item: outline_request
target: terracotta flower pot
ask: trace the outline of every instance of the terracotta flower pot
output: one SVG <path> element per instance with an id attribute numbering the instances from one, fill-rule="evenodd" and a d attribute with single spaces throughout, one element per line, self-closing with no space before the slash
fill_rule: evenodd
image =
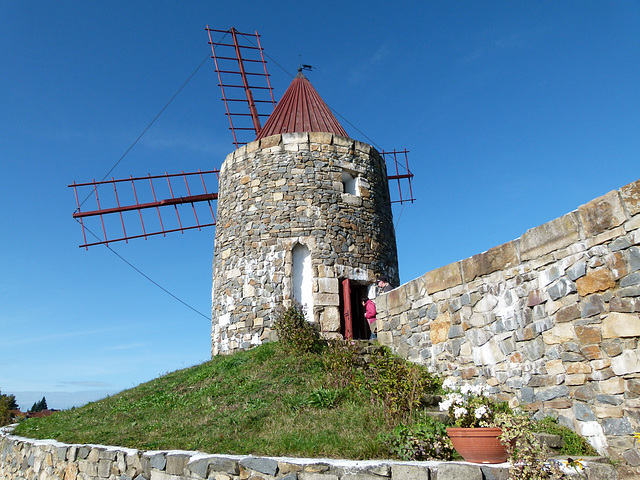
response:
<path id="1" fill-rule="evenodd" d="M 447 428 L 447 433 L 451 440 L 455 449 L 466 461 L 474 463 L 486 463 L 490 464 L 499 463 L 504 463 L 507 459 L 507 453 L 505 448 L 498 438 L 502 433 L 501 428 L 478 427 L 480 428 Z"/>

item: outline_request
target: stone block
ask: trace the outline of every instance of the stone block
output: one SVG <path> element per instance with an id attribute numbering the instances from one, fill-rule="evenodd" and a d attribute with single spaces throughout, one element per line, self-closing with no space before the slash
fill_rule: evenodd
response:
<path id="1" fill-rule="evenodd" d="M 611 271 L 607 267 L 599 270 L 593 271 L 588 273 L 584 276 L 576 280 L 576 285 L 579 296 L 585 296 L 597 292 L 609 290 L 615 287 L 616 284 Z"/>
<path id="2" fill-rule="evenodd" d="M 352 147 L 354 144 L 354 140 L 351 139 L 351 138 L 338 135 L 333 135 L 333 145 L 344 147 Z"/>
<path id="3" fill-rule="evenodd" d="M 387 296 L 387 309 L 391 310 L 403 307 L 407 304 L 407 298 L 405 286 L 404 285 L 389 292 Z"/>
<path id="4" fill-rule="evenodd" d="M 606 310 L 606 306 L 602 295 L 594 294 L 584 298 L 580 302 L 580 313 L 582 318 L 588 318 L 593 316 L 598 315 Z"/>
<path id="5" fill-rule="evenodd" d="M 557 375 L 565 373 L 565 369 L 562 360 L 558 359 L 546 361 L 545 366 L 548 374 L 553 375 Z"/>
<path id="6" fill-rule="evenodd" d="M 569 245 L 579 240 L 578 218 L 576 212 L 575 211 L 539 226 L 533 228 L 524 233 L 520 239 L 520 253 L 522 261 L 534 259 L 551 252 Z"/>
<path id="7" fill-rule="evenodd" d="M 318 283 L 319 293 L 326 293 L 339 294 L 339 280 L 336 278 L 328 278 L 318 278 Z"/>
<path id="8" fill-rule="evenodd" d="M 628 287 L 633 286 L 640 285 L 640 272 L 635 272 L 626 276 L 620 280 L 620 286 L 623 287 Z"/>
<path id="9" fill-rule="evenodd" d="M 575 325 L 575 333 L 578 340 L 581 345 L 589 345 L 601 343 L 600 342 L 602 338 L 601 330 L 599 326 L 591 325 Z"/>
<path id="10" fill-rule="evenodd" d="M 339 294 L 321 293 L 313 293 L 313 299 L 314 305 L 321 306 L 334 306 L 339 307 Z"/>
<path id="11" fill-rule="evenodd" d="M 158 453 L 151 456 L 150 457 L 150 467 L 156 469 L 160 470 L 164 470 L 166 463 L 166 457 L 164 453 Z"/>
<path id="12" fill-rule="evenodd" d="M 602 358 L 602 351 L 598 345 L 586 345 L 580 348 L 580 353 L 585 356 L 588 360 L 598 360 Z"/>
<path id="13" fill-rule="evenodd" d="M 620 194 L 629 214 L 633 216 L 640 213 L 640 179 L 623 187 L 619 190 Z"/>
<path id="14" fill-rule="evenodd" d="M 613 312 L 604 317 L 602 328 L 602 337 L 606 339 L 612 338 L 629 337 L 636 337 L 640 336 L 640 314 L 629 313 Z"/>
<path id="15" fill-rule="evenodd" d="M 586 375 L 581 373 L 577 374 L 567 374 L 564 379 L 565 381 L 565 385 L 570 386 L 580 386 L 585 384 L 586 380 Z"/>
<path id="16" fill-rule="evenodd" d="M 278 466 L 278 462 L 275 460 L 267 458 L 253 457 L 248 457 L 239 461 L 239 464 L 243 467 L 247 469 L 259 472 L 266 475 L 275 476 Z"/>
<path id="17" fill-rule="evenodd" d="M 428 295 L 462 284 L 462 279 L 460 262 L 456 262 L 444 266 L 426 273 L 422 277 L 427 288 Z"/>
<path id="18" fill-rule="evenodd" d="M 640 454 L 639 454 L 637 449 L 633 448 L 626 451 L 622 454 L 623 457 L 626 462 L 630 465 L 634 467 L 640 466 Z M 637 470 L 636 473 L 638 473 Z"/>
<path id="19" fill-rule="evenodd" d="M 570 279 L 575 282 L 579 278 L 583 277 L 587 271 L 587 265 L 585 261 L 578 261 L 567 270 L 567 274 Z"/>
<path id="20" fill-rule="evenodd" d="M 617 191 L 612 191 L 578 208 L 578 213 L 580 217 L 586 237 L 591 237 L 599 234 L 609 229 L 619 226 L 626 220 L 626 216 L 621 205 L 620 198 Z"/>
<path id="21" fill-rule="evenodd" d="M 616 405 L 621 405 L 623 401 L 622 397 L 619 395 L 607 395 L 600 394 L 596 395 L 596 402 L 604 404 L 613 405 L 618 406 Z"/>
<path id="22" fill-rule="evenodd" d="M 611 418 L 609 419 L 604 419 L 602 422 L 602 427 L 605 435 L 612 435 L 616 436 L 631 435 L 634 433 L 634 430 L 627 418 Z"/>
<path id="23" fill-rule="evenodd" d="M 576 292 L 576 284 L 567 278 L 561 278 L 550 287 L 548 288 L 547 292 L 552 300 L 557 300 L 570 294 Z"/>
<path id="24" fill-rule="evenodd" d="M 451 463 L 440 463 L 437 468 L 437 480 L 457 480 L 461 479 L 470 480 L 483 480 L 483 475 L 480 466 L 469 464 L 462 464 L 450 462 Z M 396 480 L 395 479 L 392 475 L 392 480 Z M 424 476 L 419 478 L 425 478 Z"/>
<path id="25" fill-rule="evenodd" d="M 306 471 L 297 474 L 298 480 L 339 480 L 339 476 L 334 474 L 325 473 L 307 472 Z"/>
<path id="26" fill-rule="evenodd" d="M 165 471 L 170 475 L 183 475 L 186 466 L 190 459 L 190 455 L 176 454 L 168 454 L 166 457 L 166 464 Z"/>
<path id="27" fill-rule="evenodd" d="M 571 321 L 580 317 L 580 311 L 577 304 L 573 304 L 566 307 L 564 307 L 558 310 L 555 317 L 556 323 L 562 323 Z"/>
<path id="28" fill-rule="evenodd" d="M 377 334 L 378 338 L 378 342 L 382 345 L 391 346 L 393 345 L 393 335 L 391 332 L 387 331 L 379 331 Z"/>
<path id="29" fill-rule="evenodd" d="M 306 132 L 295 132 L 291 133 L 282 133 L 282 143 L 286 145 L 290 144 L 309 143 L 309 134 Z"/>
<path id="30" fill-rule="evenodd" d="M 549 330 L 542 333 L 542 336 L 545 344 L 550 345 L 557 344 L 561 344 L 575 339 L 575 332 L 574 327 L 572 323 L 562 323 L 555 326 Z"/>
<path id="31" fill-rule="evenodd" d="M 430 474 L 428 467 L 419 465 L 402 464 L 394 463 L 391 467 L 391 480 L 429 480 Z"/>
<path id="32" fill-rule="evenodd" d="M 445 312 L 445 313 L 438 316 L 430 325 L 430 338 L 433 345 L 444 342 L 448 339 L 448 335 L 451 324 L 450 316 L 449 312 Z"/>
<path id="33" fill-rule="evenodd" d="M 611 369 L 615 375 L 623 375 L 640 372 L 640 360 L 636 351 L 627 351 L 611 359 Z"/>
<path id="34" fill-rule="evenodd" d="M 608 405 L 604 406 L 600 405 L 596 405 L 594 408 L 594 412 L 597 418 L 601 419 L 604 418 L 622 418 L 623 414 L 623 409 L 618 406 L 612 406 Z"/>
<path id="35" fill-rule="evenodd" d="M 624 393 L 624 379 L 619 377 L 614 377 L 600 382 L 599 383 L 600 391 L 606 395 L 615 395 L 620 393 Z"/>
<path id="36" fill-rule="evenodd" d="M 502 245 L 492 248 L 487 251 L 463 260 L 462 261 L 463 281 L 469 282 L 479 277 L 517 265 L 519 262 L 517 252 L 517 241 L 512 241 Z"/>
<path id="37" fill-rule="evenodd" d="M 535 392 L 535 398 L 536 402 L 545 402 L 562 397 L 568 397 L 570 392 L 567 386 L 561 385 L 544 389 L 540 389 Z"/>
<path id="38" fill-rule="evenodd" d="M 572 363 L 567 366 L 566 370 L 568 374 L 584 373 L 583 374 L 591 373 L 592 369 L 591 365 L 589 363 L 581 362 L 575 362 L 577 363 Z"/>
<path id="39" fill-rule="evenodd" d="M 485 365 L 494 366 L 504 361 L 506 357 L 505 356 L 500 349 L 498 344 L 493 338 L 483 345 L 472 350 L 473 361 L 476 366 L 480 366 Z"/>
<path id="40" fill-rule="evenodd" d="M 627 252 L 627 257 L 629 266 L 629 270 L 632 272 L 640 269 L 640 248 L 635 246 L 630 248 Z"/>
<path id="41" fill-rule="evenodd" d="M 316 143 L 328 145 L 332 144 L 333 136 L 331 133 L 325 132 L 309 132 L 309 141 L 312 143 Z"/>
<path id="42" fill-rule="evenodd" d="M 572 409 L 574 415 L 576 419 L 582 422 L 589 422 L 596 421 L 596 418 L 590 406 L 584 403 L 575 403 Z"/>
<path id="43" fill-rule="evenodd" d="M 341 322 L 339 310 L 337 307 L 327 307 L 320 313 L 320 320 L 321 330 L 324 332 L 340 332 Z"/>

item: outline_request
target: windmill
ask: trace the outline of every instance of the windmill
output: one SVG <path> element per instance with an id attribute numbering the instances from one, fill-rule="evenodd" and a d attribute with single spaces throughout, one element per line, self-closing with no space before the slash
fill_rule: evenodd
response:
<path id="1" fill-rule="evenodd" d="M 213 203 L 218 199 L 217 190 L 220 170 L 210 169 L 191 172 L 169 173 L 116 179 L 112 178 L 79 183 L 73 182 L 69 187 L 74 189 L 77 207 L 72 217 L 81 224 L 83 237 L 82 248 L 142 238 L 216 226 L 216 215 Z M 274 95 L 259 33 L 242 33 L 234 28 L 219 30 L 207 27 L 206 31 L 216 74 L 235 148 L 239 148 L 260 135 L 264 119 L 268 119 L 277 104 Z M 390 202 L 401 204 L 414 201 L 411 183 L 413 176 L 409 170 L 407 150 L 380 151 L 387 165 L 388 181 L 396 184 L 398 193 Z M 222 34 L 222 39 L 214 41 L 212 34 Z"/>

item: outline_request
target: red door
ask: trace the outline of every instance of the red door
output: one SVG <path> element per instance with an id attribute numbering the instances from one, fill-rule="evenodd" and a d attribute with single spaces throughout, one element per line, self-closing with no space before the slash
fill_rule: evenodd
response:
<path id="1" fill-rule="evenodd" d="M 342 288 L 343 298 L 344 312 L 345 338 L 349 340 L 353 338 L 352 312 L 351 305 L 351 288 L 349 279 L 344 279 L 342 282 Z"/>

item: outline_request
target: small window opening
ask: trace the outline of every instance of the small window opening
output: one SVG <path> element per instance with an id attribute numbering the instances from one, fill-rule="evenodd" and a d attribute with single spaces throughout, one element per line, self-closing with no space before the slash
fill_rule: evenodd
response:
<path id="1" fill-rule="evenodd" d="M 359 196 L 358 181 L 358 176 L 353 175 L 346 171 L 342 171 L 342 181 L 344 189 L 344 193 L 355 195 Z"/>

